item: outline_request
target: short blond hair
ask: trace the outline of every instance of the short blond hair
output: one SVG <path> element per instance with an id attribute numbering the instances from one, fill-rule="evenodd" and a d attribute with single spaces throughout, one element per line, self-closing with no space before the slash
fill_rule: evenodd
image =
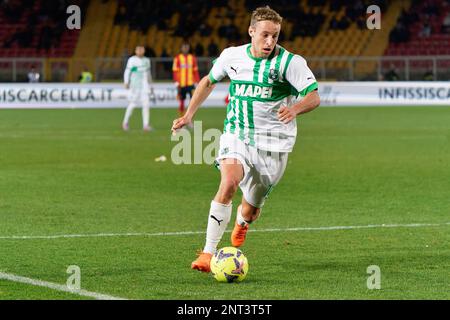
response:
<path id="1" fill-rule="evenodd" d="M 270 6 L 266 6 L 264 7 L 260 7 L 254 10 L 251 16 L 250 26 L 254 26 L 257 22 L 262 21 L 271 21 L 275 23 L 281 24 L 283 18 L 274 10 L 269 7 Z"/>

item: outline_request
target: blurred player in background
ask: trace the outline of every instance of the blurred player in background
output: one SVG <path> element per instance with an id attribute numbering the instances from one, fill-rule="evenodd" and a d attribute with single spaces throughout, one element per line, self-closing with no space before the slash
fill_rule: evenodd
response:
<path id="1" fill-rule="evenodd" d="M 124 74 L 124 81 L 126 89 L 129 89 L 128 96 L 129 102 L 122 125 L 123 130 L 128 131 L 129 129 L 129 121 L 134 108 L 139 105 L 142 106 L 143 131 L 150 131 L 153 129 L 150 125 L 150 96 L 153 95 L 153 89 L 151 86 L 152 80 L 150 59 L 144 56 L 145 52 L 145 48 L 142 46 L 137 46 L 135 50 L 135 55 L 128 59 Z"/>
<path id="2" fill-rule="evenodd" d="M 175 56 L 173 64 L 173 79 L 178 90 L 179 108 L 179 112 L 180 116 L 183 116 L 185 111 L 184 107 L 187 94 L 191 98 L 196 85 L 199 81 L 199 75 L 197 61 L 196 57 L 193 54 L 189 53 L 190 47 L 188 43 L 184 43 L 181 47 L 181 53 Z"/>

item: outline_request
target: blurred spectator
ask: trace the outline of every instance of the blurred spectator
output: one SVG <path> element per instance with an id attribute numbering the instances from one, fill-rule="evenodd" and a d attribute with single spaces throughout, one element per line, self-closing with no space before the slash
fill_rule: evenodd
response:
<path id="1" fill-rule="evenodd" d="M 82 83 L 91 83 L 93 80 L 93 75 L 88 69 L 86 66 L 83 66 L 82 71 L 79 77 L 79 82 Z"/>
<path id="2" fill-rule="evenodd" d="M 38 49 L 44 49 L 48 52 L 53 43 L 53 36 L 54 36 L 53 32 L 54 28 L 53 29 L 49 22 L 48 21 L 41 29 L 40 36 L 38 42 Z"/>
<path id="3" fill-rule="evenodd" d="M 424 74 L 423 79 L 425 81 L 434 81 L 434 75 L 432 71 L 428 71 Z"/>
<path id="4" fill-rule="evenodd" d="M 218 30 L 218 32 L 219 36 L 225 38 L 230 41 L 239 41 L 241 38 L 241 34 L 240 36 L 239 30 L 236 26 L 232 21 L 231 19 L 228 19 L 227 23 L 220 26 Z"/>
<path id="5" fill-rule="evenodd" d="M 292 20 L 293 24 L 292 33 L 291 31 L 290 40 L 293 40 L 296 36 L 308 37 L 306 36 L 312 37 L 316 36 L 319 32 L 321 27 L 325 20 L 325 16 L 321 13 L 314 14 L 312 13 L 305 13 L 300 7 L 296 10 L 297 18 Z"/>
<path id="6" fill-rule="evenodd" d="M 449 11 L 444 20 L 442 26 L 442 32 L 445 33 L 450 33 L 450 11 Z"/>
<path id="7" fill-rule="evenodd" d="M 201 23 L 199 27 L 198 26 L 198 30 L 200 34 L 200 36 L 205 37 L 207 37 L 211 35 L 212 29 L 209 25 L 205 23 Z"/>
<path id="8" fill-rule="evenodd" d="M 429 37 L 431 34 L 431 27 L 429 23 L 427 22 L 426 21 L 423 25 L 423 26 L 419 34 L 420 37 Z"/>
<path id="9" fill-rule="evenodd" d="M 172 71 L 172 62 L 171 58 L 167 52 L 166 48 L 163 48 L 163 50 L 160 56 L 162 58 L 167 58 L 167 60 L 163 62 L 163 67 L 166 72 L 168 72 Z"/>
<path id="10" fill-rule="evenodd" d="M 219 49 L 216 43 L 211 39 L 211 41 L 208 46 L 207 51 L 208 49 L 208 56 L 211 57 L 217 57 L 219 52 Z"/>
<path id="11" fill-rule="evenodd" d="M 330 3 L 330 10 L 333 11 L 338 11 L 344 6 L 346 1 L 344 0 L 331 0 Z"/>
<path id="12" fill-rule="evenodd" d="M 1 8 L 4 13 L 7 22 L 12 23 L 17 23 L 21 19 L 23 12 L 25 8 L 25 3 L 20 1 L 2 1 L 2 3 Z"/>
<path id="13" fill-rule="evenodd" d="M 361 17 L 359 17 L 356 21 L 356 23 L 359 29 L 362 30 L 367 28 L 367 24 L 366 19 L 365 19 Z"/>
<path id="14" fill-rule="evenodd" d="M 11 35 L 9 39 L 5 40 L 5 41 L 2 47 L 9 48 L 15 43 L 17 43 L 19 47 L 23 48 L 28 47 L 31 42 L 33 38 L 33 32 L 32 27 L 28 26 L 17 32 Z"/>
<path id="15" fill-rule="evenodd" d="M 333 30 L 337 30 L 338 28 L 338 19 L 337 21 L 335 14 L 331 19 L 329 23 L 329 29 Z"/>
<path id="16" fill-rule="evenodd" d="M 390 31 L 389 40 L 390 42 L 397 43 L 408 42 L 410 38 L 410 34 L 408 29 L 405 27 L 401 21 L 400 20 L 391 32 Z"/>
<path id="17" fill-rule="evenodd" d="M 430 1 L 426 1 L 424 5 L 423 12 L 429 16 L 435 16 L 439 14 L 439 9 L 436 5 L 436 4 Z"/>
<path id="18" fill-rule="evenodd" d="M 403 25 L 407 28 L 414 23 L 420 20 L 418 15 L 415 11 L 409 12 L 404 9 L 403 8 L 399 19 L 399 20 L 402 24 Z"/>
<path id="19" fill-rule="evenodd" d="M 153 48 L 148 46 L 145 46 L 145 53 L 146 51 L 145 56 L 152 58 L 150 57 L 156 57 L 156 54 Z"/>
<path id="20" fill-rule="evenodd" d="M 30 83 L 38 83 L 40 80 L 40 74 L 36 71 L 34 66 L 31 66 L 31 68 L 27 75 L 28 81 Z"/>
<path id="21" fill-rule="evenodd" d="M 201 43 L 197 43 L 197 45 L 195 47 L 194 52 L 196 56 L 203 56 L 204 54 L 204 49 L 202 44 Z"/>
<path id="22" fill-rule="evenodd" d="M 126 8 L 124 4 L 122 4 L 117 11 L 116 15 L 114 19 L 114 24 L 121 24 L 126 23 L 127 18 L 126 11 L 127 13 Z"/>
<path id="23" fill-rule="evenodd" d="M 345 16 L 343 16 L 338 22 L 338 29 L 342 30 L 346 30 L 350 25 L 350 23 L 349 19 Z"/>

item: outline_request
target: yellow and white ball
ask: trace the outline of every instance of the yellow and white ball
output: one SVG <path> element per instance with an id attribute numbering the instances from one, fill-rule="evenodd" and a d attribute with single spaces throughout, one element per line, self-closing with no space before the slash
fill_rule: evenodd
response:
<path id="1" fill-rule="evenodd" d="M 236 248 L 232 247 L 225 247 L 216 251 L 215 255 L 211 258 L 211 272 L 216 280 L 220 282 L 239 282 L 243 281 L 246 277 L 248 272 L 248 261 L 242 251 Z"/>

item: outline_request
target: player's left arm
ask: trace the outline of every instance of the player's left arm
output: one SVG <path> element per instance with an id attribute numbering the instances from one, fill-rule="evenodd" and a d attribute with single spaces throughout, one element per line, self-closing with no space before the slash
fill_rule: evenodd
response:
<path id="1" fill-rule="evenodd" d="M 296 55 L 292 59 L 285 73 L 286 80 L 296 89 L 299 95 L 303 97 L 300 101 L 288 107 L 281 107 L 278 112 L 278 119 L 284 123 L 288 123 L 294 119 L 299 115 L 312 111 L 320 105 L 320 97 L 318 93 L 318 87 L 317 82 L 312 72 L 307 65 L 305 59 Z"/>

